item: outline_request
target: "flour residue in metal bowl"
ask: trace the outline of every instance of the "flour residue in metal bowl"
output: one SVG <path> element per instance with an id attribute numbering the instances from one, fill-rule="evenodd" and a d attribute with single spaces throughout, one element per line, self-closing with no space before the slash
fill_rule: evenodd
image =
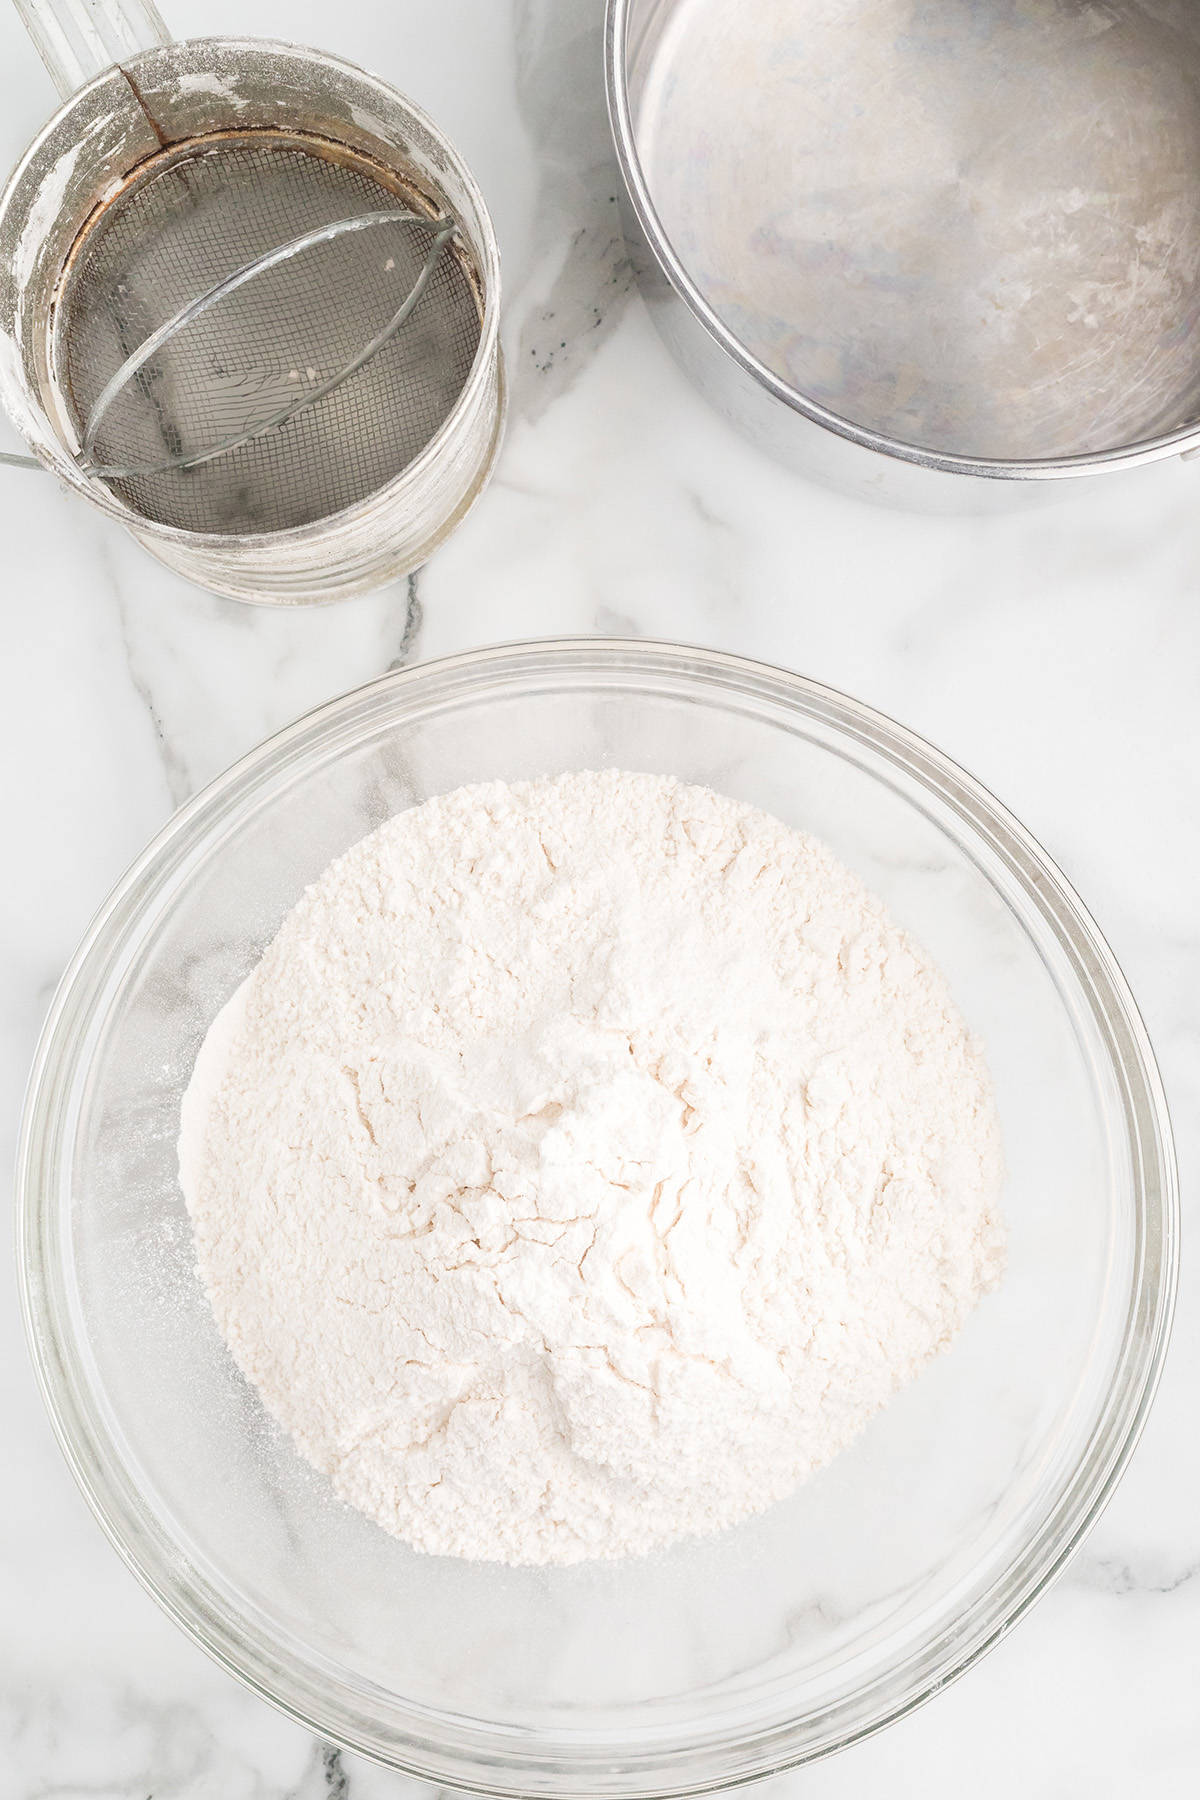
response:
<path id="1" fill-rule="evenodd" d="M 1100 6 L 1069 0 L 963 0 L 933 7 L 908 0 L 764 0 L 742 7 L 715 0 L 685 0 L 657 16 L 634 83 L 638 144 L 657 213 L 676 253 L 708 304 L 752 353 L 799 392 L 855 424 L 936 452 L 1006 459 L 1043 458 L 1115 448 L 1187 425 L 1200 402 L 1200 19 L 1182 0 L 1124 0 Z"/>

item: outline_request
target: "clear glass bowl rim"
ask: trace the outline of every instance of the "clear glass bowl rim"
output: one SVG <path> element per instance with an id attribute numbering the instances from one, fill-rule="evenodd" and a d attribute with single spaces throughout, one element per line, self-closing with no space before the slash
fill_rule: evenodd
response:
<path id="1" fill-rule="evenodd" d="M 935 748 L 885 715 L 806 677 L 728 653 L 651 640 L 565 638 L 503 644 L 452 655 L 387 674 L 304 715 L 240 759 L 179 810 L 129 868 L 103 903 L 61 979 L 40 1038 L 27 1093 L 18 1155 L 16 1219 L 19 1289 L 27 1336 L 43 1400 L 71 1471 L 108 1538 L 148 1592 L 217 1663 L 308 1730 L 418 1779 L 489 1794 L 661 1796 L 710 1792 L 775 1775 L 861 1740 L 924 1703 L 999 1642 L 1059 1575 L 1106 1505 L 1137 1443 L 1156 1390 L 1169 1340 L 1178 1273 L 1179 1209 L 1176 1166 L 1167 1103 L 1148 1036 L 1119 965 L 1078 896 L 1042 848 L 984 787 Z M 74 1330 L 63 1271 L 59 1193 L 64 1127 L 86 1025 L 117 951 L 132 940 L 156 887 L 317 745 L 328 751 L 350 742 L 380 714 L 410 701 L 566 682 L 619 686 L 623 677 L 645 689 L 679 693 L 681 686 L 791 709 L 820 723 L 925 787 L 1004 863 L 1055 931 L 1091 1004 L 1119 1081 L 1133 1174 L 1135 1254 L 1117 1372 L 1072 1479 L 1019 1556 L 942 1638 L 821 1718 L 804 1717 L 721 1746 L 707 1742 L 686 1753 L 557 1739 L 552 1753 L 525 1734 L 460 1721 L 463 1743 L 438 1742 L 418 1714 L 402 1740 L 338 1698 L 316 1675 L 282 1663 L 263 1634 L 248 1630 L 197 1569 L 188 1567 L 128 1475 L 91 1394 L 87 1363 Z"/>

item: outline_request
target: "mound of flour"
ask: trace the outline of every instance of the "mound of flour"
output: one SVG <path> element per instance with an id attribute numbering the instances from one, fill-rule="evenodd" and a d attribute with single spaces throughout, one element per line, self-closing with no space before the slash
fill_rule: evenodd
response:
<path id="1" fill-rule="evenodd" d="M 1003 1265 L 998 1134 L 988 1075 L 939 974 L 823 845 L 746 806 L 663 777 L 607 772 L 463 789 L 396 816 L 334 863 L 305 894 L 206 1040 L 185 1100 L 179 1163 L 203 1278 L 229 1348 L 270 1409 L 346 1501 L 423 1550 L 518 1564 L 620 1556 L 727 1526 L 774 1503 L 847 1444 L 889 1396 L 950 1340 Z"/>

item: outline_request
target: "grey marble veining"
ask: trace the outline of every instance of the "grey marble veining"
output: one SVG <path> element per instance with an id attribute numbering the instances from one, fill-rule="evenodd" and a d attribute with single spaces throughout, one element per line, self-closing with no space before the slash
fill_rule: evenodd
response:
<path id="1" fill-rule="evenodd" d="M 675 638 L 732 648 L 805 671 L 904 719 L 974 771 L 1031 827 L 1082 891 L 1125 966 L 1156 1042 L 1176 1120 L 1188 1223 L 1196 1218 L 1189 1180 L 1200 1150 L 1200 724 L 1200 468 L 1170 465 L 1048 509 L 990 519 L 923 520 L 866 508 L 802 485 L 738 439 L 693 394 L 665 354 L 632 287 L 616 222 L 599 71 L 600 0 L 409 0 L 387 11 L 353 0 L 336 12 L 277 0 L 180 0 L 168 10 L 178 31 L 242 30 L 327 44 L 385 73 L 430 109 L 472 162 L 496 216 L 504 259 L 512 421 L 495 482 L 462 529 L 414 580 L 340 607 L 294 612 L 241 607 L 186 588 L 43 476 L 0 469 L 6 649 L 1 675 L 7 880 L 0 887 L 2 1151 L 10 1165 L 20 1094 L 39 1023 L 60 970 L 105 890 L 180 802 L 262 737 L 328 697 L 401 663 L 504 638 L 593 630 Z M 919 1714 L 851 1753 L 771 1786 L 800 1800 L 906 1799 L 1077 1800 L 1143 1794 L 1179 1800 L 1200 1788 L 1200 1274 L 1186 1255 L 1178 1325 L 1157 1408 L 1117 1498 L 1060 1584 L 985 1662 Z M 0 1414 L 8 1452 L 0 1492 L 0 1800 L 433 1800 L 425 1790 L 318 1744 L 207 1662 L 144 1596 L 93 1524 L 51 1439 L 23 1353 L 8 1260 L 0 1262 Z M 11 163 L 53 100 L 11 11 L 0 15 L 0 161 Z"/>
<path id="2" fill-rule="evenodd" d="M 512 355 L 513 403 L 520 416 L 534 422 L 583 375 L 593 357 L 620 321 L 633 288 L 633 275 L 621 230 L 618 208 L 619 175 L 610 138 L 601 76 L 602 12 L 591 0 L 517 0 L 513 13 L 516 53 L 516 101 L 536 155 L 539 172 L 533 266 L 538 292 L 526 310 Z"/>

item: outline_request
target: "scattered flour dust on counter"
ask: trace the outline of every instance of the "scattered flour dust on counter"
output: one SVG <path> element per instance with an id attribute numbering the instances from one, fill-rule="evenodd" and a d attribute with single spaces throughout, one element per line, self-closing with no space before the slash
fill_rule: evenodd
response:
<path id="1" fill-rule="evenodd" d="M 939 974 L 824 845 L 745 805 L 668 778 L 608 771 L 462 789 L 396 816 L 334 863 L 302 898 L 205 1041 L 185 1102 L 179 1160 L 203 1278 L 231 1353 L 299 1447 L 349 1503 L 423 1551 L 514 1563 L 561 1563 L 638 1553 L 757 1514 L 834 1456 L 955 1332 L 1002 1269 L 1001 1162 L 990 1079 Z"/>

